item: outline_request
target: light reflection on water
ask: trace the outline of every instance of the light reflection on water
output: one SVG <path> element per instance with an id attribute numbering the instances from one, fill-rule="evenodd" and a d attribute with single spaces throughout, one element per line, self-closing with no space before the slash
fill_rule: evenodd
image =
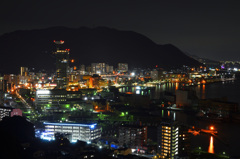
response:
<path id="1" fill-rule="evenodd" d="M 214 140 L 212 135 L 210 138 L 210 141 L 208 151 L 210 153 L 214 153 Z"/>
<path id="2" fill-rule="evenodd" d="M 170 111 L 170 115 L 167 110 L 162 110 L 161 116 L 169 116 L 173 119 L 180 122 L 185 123 L 191 126 L 195 126 L 201 128 L 205 128 L 212 124 L 216 127 L 219 133 L 217 139 L 208 135 L 198 135 L 191 138 L 191 148 L 200 147 L 205 151 L 207 151 L 210 153 L 219 153 L 226 152 L 233 156 L 238 156 L 239 152 L 238 147 L 240 139 L 239 136 L 240 128 L 240 124 L 234 123 L 209 123 L 209 121 L 203 121 L 197 120 L 195 116 L 190 114 L 185 114 L 179 111 L 173 112 L 175 111 Z M 195 86 L 197 87 L 191 87 L 196 90 L 196 94 L 199 99 L 212 98 L 220 98 L 226 96 L 229 101 L 236 102 L 240 103 L 240 97 L 239 99 L 240 89 L 240 80 L 233 81 L 235 82 L 230 81 L 223 83 L 219 82 L 219 83 L 206 84 Z M 176 88 L 176 84 L 172 83 L 168 83 L 170 84 L 157 85 L 154 91 L 153 96 L 154 99 L 158 99 L 163 96 L 164 92 L 167 91 L 175 94 L 176 90 L 181 88 L 182 88 L 180 83 Z"/>

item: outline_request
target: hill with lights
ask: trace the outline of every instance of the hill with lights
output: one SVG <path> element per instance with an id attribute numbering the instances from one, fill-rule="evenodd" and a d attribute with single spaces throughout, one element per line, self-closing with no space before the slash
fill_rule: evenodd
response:
<path id="1" fill-rule="evenodd" d="M 158 45 L 148 38 L 138 33 L 131 31 L 122 31 L 105 27 L 90 28 L 84 27 L 77 28 L 57 27 L 52 27 L 52 28 L 33 30 L 22 30 L 4 34 L 0 38 L 1 53 L 0 64 L 0 73 L 18 73 L 20 65 L 32 68 L 36 68 L 36 70 L 42 69 L 54 71 L 55 69 L 55 60 L 52 53 L 56 49 L 52 40 L 65 40 L 63 47 L 70 50 L 70 58 L 75 59 L 77 67 L 81 64 L 90 65 L 90 63 L 99 62 L 104 62 L 116 67 L 119 62 L 124 63 L 128 63 L 130 68 L 152 68 L 157 65 L 162 68 L 177 68 L 184 65 L 191 66 L 200 66 L 199 62 L 188 56 L 176 47 L 170 44 L 162 45 Z"/>

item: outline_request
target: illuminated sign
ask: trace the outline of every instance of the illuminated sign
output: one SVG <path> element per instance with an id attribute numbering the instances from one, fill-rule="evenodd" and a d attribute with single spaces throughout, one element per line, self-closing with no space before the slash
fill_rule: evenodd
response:
<path id="1" fill-rule="evenodd" d="M 40 94 L 50 94 L 50 91 L 48 90 L 37 90 L 37 93 Z"/>

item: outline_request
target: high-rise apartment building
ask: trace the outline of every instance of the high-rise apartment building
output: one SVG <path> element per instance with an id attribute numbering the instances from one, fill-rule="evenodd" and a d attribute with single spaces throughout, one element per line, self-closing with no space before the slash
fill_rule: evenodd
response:
<path id="1" fill-rule="evenodd" d="M 143 145 L 147 144 L 147 127 L 145 126 L 126 126 L 128 125 L 119 127 L 119 144 L 122 146 L 126 145 L 128 147 L 132 147 L 134 148 L 139 147 L 137 148 L 143 147 Z"/>
<path id="2" fill-rule="evenodd" d="M 189 149 L 189 142 L 188 144 L 189 139 L 189 135 L 185 126 L 179 124 L 175 121 L 169 120 L 170 121 L 165 121 L 161 123 L 161 124 L 158 128 L 158 146 L 161 157 L 162 156 L 166 158 L 170 158 L 171 159 L 177 157 L 182 157 L 186 155 Z"/>
<path id="3" fill-rule="evenodd" d="M 86 69 L 85 70 L 85 65 L 81 64 L 83 65 L 80 65 L 80 69 L 78 70 L 80 70 L 80 74 L 83 75 L 85 75 Z"/>
<path id="4" fill-rule="evenodd" d="M 106 73 L 113 73 L 113 66 L 111 66 L 107 64 L 106 65 Z"/>
<path id="5" fill-rule="evenodd" d="M 23 76 L 28 76 L 28 68 L 26 67 L 20 67 L 20 75 Z"/>
<path id="6" fill-rule="evenodd" d="M 101 75 L 102 74 L 106 74 L 106 64 L 104 63 L 91 63 L 91 73 L 93 74 L 97 74 Z"/>
<path id="7" fill-rule="evenodd" d="M 128 70 L 128 64 L 126 63 L 118 63 L 118 71 L 123 72 L 127 72 Z"/>
<path id="8" fill-rule="evenodd" d="M 60 48 L 63 43 L 64 45 L 64 41 L 60 40 L 61 41 L 55 41 L 54 39 L 54 44 L 55 42 L 57 49 L 55 53 L 54 51 L 54 54 L 56 58 L 56 75 L 57 87 L 61 89 L 64 88 L 66 88 L 67 82 L 67 72 L 69 65 L 69 49 L 62 49 Z"/>

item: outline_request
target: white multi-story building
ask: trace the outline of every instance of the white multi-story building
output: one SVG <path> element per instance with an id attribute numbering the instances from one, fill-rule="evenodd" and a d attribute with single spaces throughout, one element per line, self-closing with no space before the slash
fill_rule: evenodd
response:
<path id="1" fill-rule="evenodd" d="M 175 124 L 177 123 L 171 122 L 162 122 L 160 127 L 159 128 L 159 137 L 158 139 L 161 156 L 164 156 L 168 158 L 173 158 L 179 154 L 178 148 L 179 144 L 178 140 L 179 138 L 179 127 Z"/>
<path id="2" fill-rule="evenodd" d="M 57 133 L 63 133 L 70 134 L 71 136 L 71 141 L 69 142 L 75 142 L 78 140 L 87 142 L 91 142 L 93 140 L 97 139 L 101 137 L 101 127 L 96 124 L 87 124 L 69 123 L 44 123 L 45 127 L 45 131 L 42 135 L 41 138 L 50 140 L 54 139 L 54 134 Z"/>
<path id="3" fill-rule="evenodd" d="M 10 116 L 10 114 L 12 110 L 12 108 L 6 107 L 0 107 L 0 122 L 4 117 L 9 116 Z"/>
<path id="4" fill-rule="evenodd" d="M 190 151 L 190 144 L 188 128 L 186 125 L 180 124 L 176 121 L 170 120 L 164 120 L 158 128 L 158 151 L 163 158 L 172 158 L 170 159 L 177 158 L 188 158 Z"/>
<path id="5" fill-rule="evenodd" d="M 48 111 L 52 110 L 56 112 L 61 111 L 63 111 L 64 106 L 69 107 L 71 104 L 72 103 L 67 101 L 70 100 L 76 100 L 81 99 L 81 94 L 83 94 L 79 91 L 68 91 L 64 89 L 38 89 L 40 90 L 36 90 L 35 97 L 35 104 L 36 108 L 44 110 L 48 110 Z M 61 106 L 63 107 L 60 107 Z M 62 109 L 59 109 L 60 108 Z"/>

